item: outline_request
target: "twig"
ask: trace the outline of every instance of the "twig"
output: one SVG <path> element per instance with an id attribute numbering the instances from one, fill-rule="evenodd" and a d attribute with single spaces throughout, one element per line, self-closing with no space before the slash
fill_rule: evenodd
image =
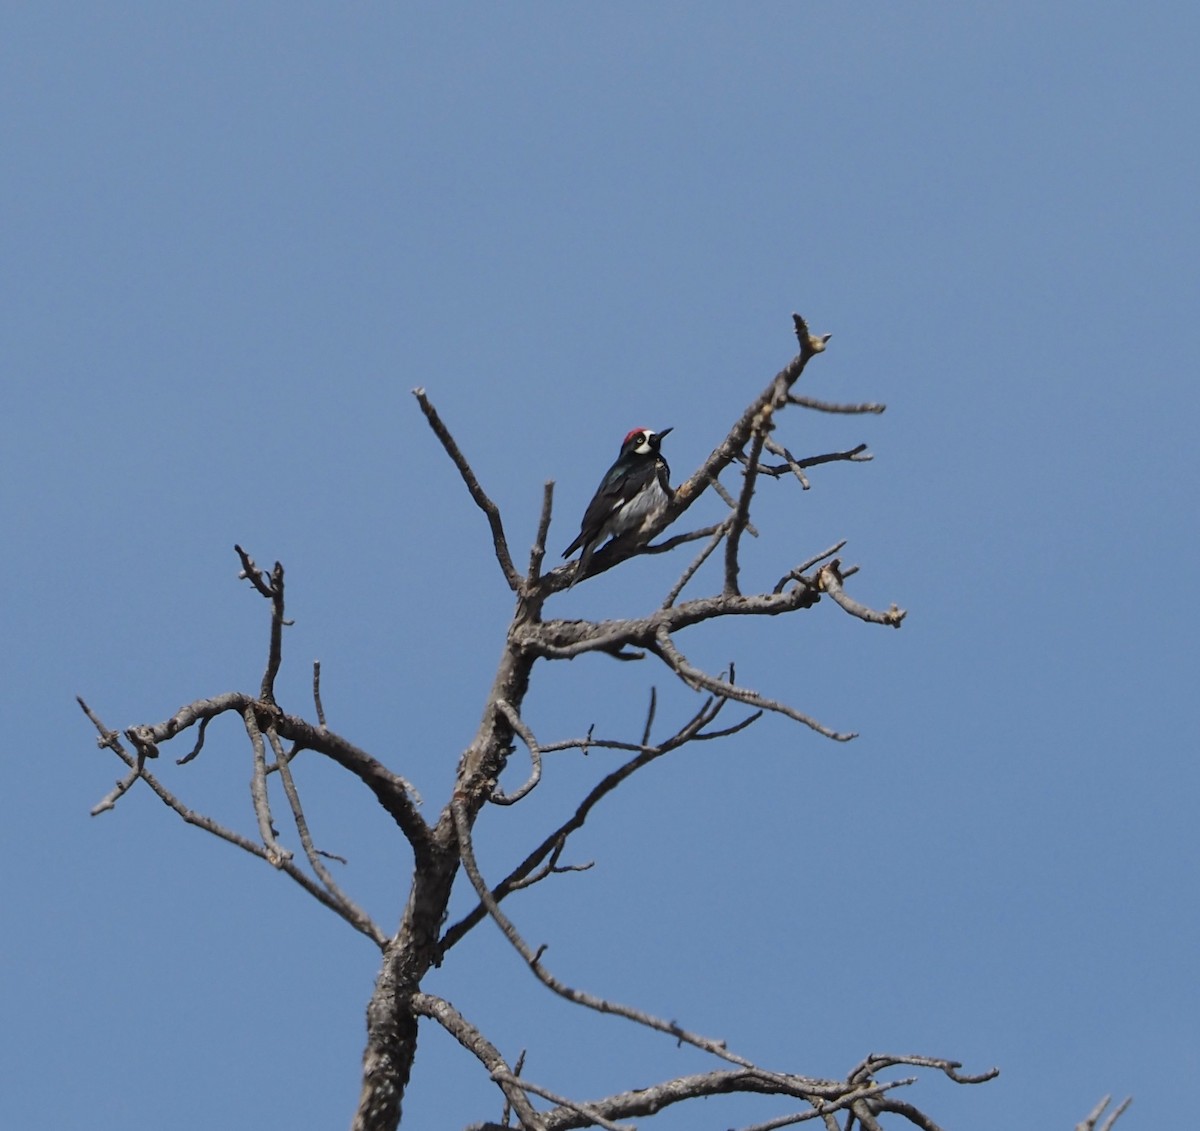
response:
<path id="1" fill-rule="evenodd" d="M 646 554 L 659 554 L 667 552 L 683 544 L 705 538 L 718 532 L 724 532 L 728 520 L 726 519 L 718 523 L 697 529 L 683 534 L 675 535 L 663 541 L 646 546 L 642 552 Z"/>
<path id="2" fill-rule="evenodd" d="M 513 1069 L 513 1075 L 519 1079 L 521 1075 L 525 1061 L 527 1050 L 523 1049 L 517 1059 Z M 511 1103 L 506 1096 L 501 1121 L 502 1125 L 507 1128 L 509 1125 L 511 1113 Z"/>
<path id="3" fill-rule="evenodd" d="M 576 1112 L 588 1120 L 588 1125 L 595 1124 L 609 1131 L 636 1131 L 636 1128 L 618 1124 L 607 1119 L 592 1105 L 571 1100 L 525 1079 L 519 1079 L 510 1073 L 492 1072 L 492 1079 L 511 1084 L 518 1084 L 526 1091 L 547 1099 L 563 1108 Z"/>
<path id="4" fill-rule="evenodd" d="M 319 851 L 315 848 L 302 807 L 298 791 L 290 769 L 289 759 L 285 756 L 280 739 L 272 727 L 266 733 L 276 757 L 276 763 L 281 780 L 305 854 L 314 872 L 330 894 L 345 911 L 346 916 L 358 924 L 363 933 L 373 937 L 382 945 L 386 942 L 386 936 L 365 911 L 356 905 L 339 886 L 323 863 L 321 857 L 331 855 Z"/>
<path id="5" fill-rule="evenodd" d="M 794 580 L 807 583 L 802 575 L 813 566 L 841 550 L 846 544 L 847 540 L 843 539 L 828 549 L 810 558 L 796 567 L 778 581 L 772 592 L 776 594 L 782 593 L 788 581 Z"/>
<path id="6" fill-rule="evenodd" d="M 527 586 L 533 586 L 539 578 L 546 550 L 546 542 L 551 519 L 554 485 L 554 481 L 550 480 L 544 484 L 542 505 L 535 540 L 531 551 Z"/>
<path id="7" fill-rule="evenodd" d="M 512 805 L 519 801 L 535 788 L 541 779 L 542 769 L 541 751 L 533 734 L 510 703 L 502 699 L 495 701 L 495 710 L 504 717 L 526 745 L 531 757 L 532 765 L 531 775 L 527 781 L 513 793 L 506 795 L 497 786 L 489 799 L 494 803 L 500 805 Z"/>
<path id="8" fill-rule="evenodd" d="M 242 563 L 241 577 L 250 580 L 257 591 L 272 602 L 272 618 L 268 661 L 261 685 L 260 698 L 271 704 L 275 704 L 274 683 L 282 662 L 282 628 L 286 624 L 284 600 L 284 569 L 281 562 L 276 561 L 271 573 L 269 582 L 264 581 L 264 574 L 240 545 L 235 545 L 235 550 Z"/>
<path id="9" fill-rule="evenodd" d="M 797 459 L 788 449 L 768 438 L 766 449 L 784 458 L 785 463 L 780 465 L 760 465 L 760 473 L 776 479 L 789 471 L 797 478 L 804 490 L 810 489 L 811 485 L 804 473 L 805 469 L 832 462 L 842 461 L 853 462 L 870 462 L 875 457 L 868 451 L 866 443 L 861 443 L 850 449 Z"/>
<path id="10" fill-rule="evenodd" d="M 413 392 L 430 426 L 457 468 L 473 500 L 486 516 L 491 530 L 496 557 L 511 590 L 515 592 L 519 591 L 523 579 L 514 566 L 505 535 L 499 509 L 482 488 L 474 472 L 422 388 L 415 388 Z"/>
<path id="11" fill-rule="evenodd" d="M 731 510 L 736 512 L 738 508 L 738 503 L 721 482 L 717 479 L 711 484 L 714 491 Z M 747 520 L 745 528 L 748 533 L 755 537 L 759 537 L 759 531 Z M 745 463 L 747 458 L 739 454 L 734 458 L 739 462 Z"/>
<path id="12" fill-rule="evenodd" d="M 715 694 L 766 710 L 781 714 L 805 725 L 826 737 L 839 741 L 847 741 L 858 736 L 854 733 L 844 733 L 833 730 L 809 716 L 781 702 L 770 699 L 755 692 L 709 675 L 688 662 L 672 641 L 669 631 L 663 626 L 655 633 L 660 657 L 686 683 L 696 689 L 702 688 Z"/>
<path id="13" fill-rule="evenodd" d="M 253 705 L 247 705 L 243 711 L 243 718 L 253 751 L 253 773 L 251 781 L 251 792 L 260 833 L 268 861 L 277 867 L 284 861 L 292 859 L 292 854 L 278 844 L 270 810 L 266 781 L 265 746 Z"/>
<path id="14" fill-rule="evenodd" d="M 313 672 L 312 691 L 319 729 L 326 730 L 326 719 L 321 694 L 321 665 L 319 660 L 315 660 L 313 664 Z"/>
<path id="15" fill-rule="evenodd" d="M 610 748 L 637 752 L 636 756 L 605 776 L 581 801 L 572 816 L 551 833 L 493 889 L 492 896 L 498 902 L 522 885 L 522 881 L 563 845 L 571 834 L 583 826 L 592 809 L 621 783 L 635 772 L 665 754 L 693 740 L 699 740 L 742 729 L 757 719 L 757 714 L 722 732 L 704 734 L 704 730 L 719 714 L 726 700 L 708 697 L 692 717 L 670 738 L 654 747 L 646 747 L 606 740 L 594 740 L 590 734 L 583 739 L 554 744 L 545 750 L 580 748 L 586 752 L 589 747 Z M 439 944 L 439 952 L 443 955 L 486 916 L 486 906 L 482 903 L 447 930 Z"/>
<path id="16" fill-rule="evenodd" d="M 725 569 L 724 592 L 726 596 L 739 595 L 738 576 L 740 567 L 738 557 L 741 533 L 749 524 L 750 504 L 758 474 L 758 465 L 767 431 L 770 426 L 770 412 L 768 407 L 764 407 L 760 418 L 755 422 L 743 485 L 730 523 L 725 546 Z"/>
<path id="17" fill-rule="evenodd" d="M 275 713 L 275 725 L 281 737 L 328 757 L 360 779 L 372 792 L 380 804 L 392 817 L 413 846 L 420 861 L 429 850 L 430 829 L 415 808 L 421 803 L 420 795 L 412 784 L 336 733 L 314 726 L 301 718 L 284 713 L 277 707 L 262 704 L 252 696 L 241 692 L 229 692 L 210 698 L 196 700 L 182 707 L 169 719 L 160 723 L 129 728 L 140 759 L 144 752 L 157 747 L 198 722 L 229 711 L 242 716 L 248 705 Z"/>
<path id="18" fill-rule="evenodd" d="M 880 1070 L 898 1066 L 907 1066 L 937 1069 L 954 1082 L 960 1084 L 980 1084 L 999 1076 L 999 1069 L 995 1067 L 978 1074 L 962 1073 L 958 1071 L 962 1066 L 960 1062 L 941 1058 L 907 1054 L 881 1054 L 873 1053 L 860 1062 L 847 1076 L 848 1082 L 863 1082 L 871 1079 Z"/>
<path id="19" fill-rule="evenodd" d="M 725 536 L 730 520 L 726 519 L 723 523 L 718 524 L 709 541 L 696 557 L 682 573 L 665 598 L 661 607 L 668 608 L 672 606 L 688 583 L 707 559 L 715 550 Z"/>
<path id="20" fill-rule="evenodd" d="M 1126 1098 L 1109 1114 L 1101 1126 L 1098 1122 L 1113 1098 L 1106 1094 L 1084 1120 L 1077 1125 L 1075 1131 L 1111 1131 L 1118 1119 L 1128 1109 L 1132 1102 L 1132 1096 Z"/>
<path id="21" fill-rule="evenodd" d="M 856 404 L 843 404 L 827 402 L 805 396 L 790 394 L 787 398 L 788 403 L 812 410 L 838 414 L 880 414 L 886 411 L 886 404 L 872 402 Z"/>
<path id="22" fill-rule="evenodd" d="M 679 1042 L 691 1045 L 729 1062 L 751 1069 L 767 1079 L 781 1080 L 785 1078 L 761 1069 L 748 1060 L 730 1052 L 724 1043 L 684 1029 L 675 1022 L 663 1020 L 643 1011 L 572 988 L 558 979 L 543 966 L 541 959 L 545 945 L 535 952 L 523 938 L 500 908 L 479 870 L 473 851 L 469 818 L 460 795 L 456 794 L 451 806 L 461 862 L 482 903 L 503 934 L 523 958 L 536 978 L 553 992 L 567 1000 L 599 1012 L 619 1016 L 651 1029 L 671 1035 Z"/>
<path id="23" fill-rule="evenodd" d="M 510 1070 L 499 1051 L 483 1035 L 478 1029 L 464 1018 L 448 1001 L 424 992 L 417 992 L 411 996 L 411 1007 L 414 1013 L 435 1020 L 467 1050 L 477 1057 L 501 1087 L 507 1102 L 516 1113 L 526 1131 L 540 1131 L 544 1126 L 542 1118 L 531 1105 L 526 1094 L 527 1085 Z"/>
<path id="24" fill-rule="evenodd" d="M 766 449 L 773 454 L 780 456 L 785 460 L 785 465 L 777 469 L 766 466 L 759 468 L 763 474 L 772 475 L 782 474 L 783 470 L 791 470 L 803 489 L 808 491 L 810 484 L 800 464 L 786 447 L 768 436 L 765 442 Z"/>
<path id="25" fill-rule="evenodd" d="M 657 695 L 656 688 L 652 685 L 650 691 L 650 696 L 646 720 L 644 725 L 641 744 L 643 748 L 648 747 L 652 728 L 656 713 L 657 707 Z"/>
<path id="26" fill-rule="evenodd" d="M 262 846 L 223 826 L 204 814 L 198 813 L 185 806 L 148 771 L 137 768 L 137 757 L 125 750 L 117 733 L 107 729 L 85 702 L 79 697 L 80 707 L 100 733 L 99 745 L 109 749 L 132 770 L 136 778 L 141 778 L 160 800 L 186 823 L 211 834 L 260 859 L 269 860 L 267 852 Z M 315 881 L 297 868 L 290 859 L 274 865 L 321 903 L 344 919 L 359 931 L 363 931 L 363 926 L 346 915 L 346 911 Z M 385 938 L 367 935 L 382 948 L 387 943 Z M 98 805 L 92 813 L 104 811 Z"/>
<path id="27" fill-rule="evenodd" d="M 819 585 L 839 606 L 852 615 L 866 622 L 886 625 L 899 628 L 906 615 L 906 611 L 893 604 L 887 612 L 878 612 L 852 599 L 845 593 L 841 583 L 843 575 L 840 570 L 840 561 L 836 559 L 823 567 L 818 576 Z"/>

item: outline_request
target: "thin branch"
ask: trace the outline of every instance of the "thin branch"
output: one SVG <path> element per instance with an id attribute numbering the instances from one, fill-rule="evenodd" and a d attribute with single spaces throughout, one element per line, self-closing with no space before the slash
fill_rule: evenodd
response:
<path id="1" fill-rule="evenodd" d="M 364 910 L 357 906 L 339 886 L 320 858 L 330 856 L 316 849 L 303 811 L 298 791 L 280 740 L 273 728 L 268 728 L 267 735 L 275 755 L 279 774 L 305 854 L 314 872 L 330 894 L 344 910 L 347 918 L 352 919 L 363 933 L 373 938 L 380 947 L 386 945 L 387 937 Z"/>
<path id="2" fill-rule="evenodd" d="M 765 1071 L 744 1058 L 730 1052 L 724 1043 L 684 1029 L 675 1022 L 661 1019 L 643 1011 L 568 986 L 548 971 L 540 961 L 546 946 L 534 951 L 503 912 L 492 895 L 478 867 L 472 845 L 470 823 L 462 797 L 456 794 L 451 809 L 462 865 L 487 912 L 539 981 L 553 992 L 567 1000 L 598 1012 L 622 1017 L 651 1029 L 671 1035 L 679 1042 L 691 1045 L 729 1062 L 749 1069 L 769 1080 L 785 1081 L 789 1078 Z"/>
<path id="3" fill-rule="evenodd" d="M 511 590 L 515 592 L 519 591 L 523 579 L 514 566 L 505 535 L 499 509 L 482 488 L 475 474 L 434 407 L 429 401 L 423 388 L 415 388 L 413 392 L 430 426 L 457 468 L 473 500 L 486 516 L 491 530 L 496 557 Z"/>
<path id="4" fill-rule="evenodd" d="M 437 1022 L 467 1050 L 477 1057 L 501 1087 L 507 1103 L 516 1113 L 526 1131 L 540 1131 L 544 1126 L 542 1118 L 531 1105 L 526 1094 L 527 1084 L 518 1078 L 509 1068 L 500 1052 L 488 1041 L 478 1029 L 464 1018 L 448 1001 L 424 992 L 416 992 L 410 1000 L 414 1014 L 427 1017 Z"/>
<path id="5" fill-rule="evenodd" d="M 571 1100 L 525 1079 L 519 1079 L 510 1073 L 492 1072 L 492 1078 L 498 1081 L 513 1084 L 519 1084 L 526 1092 L 531 1092 L 581 1116 L 588 1121 L 583 1126 L 597 1125 L 609 1131 L 636 1131 L 636 1128 L 615 1123 L 607 1119 L 592 1105 Z"/>
<path id="6" fill-rule="evenodd" d="M 760 473 L 775 478 L 779 477 L 789 472 L 795 476 L 804 490 L 809 490 L 811 485 L 804 471 L 808 468 L 836 461 L 861 462 L 870 462 L 875 457 L 868 451 L 866 443 L 861 443 L 850 449 L 797 459 L 787 448 L 768 438 L 765 446 L 768 451 L 780 456 L 786 461 L 780 465 L 760 465 Z"/>
<path id="7" fill-rule="evenodd" d="M 151 773 L 138 767 L 138 758 L 124 749 L 117 732 L 109 731 L 83 700 L 78 698 L 79 705 L 100 734 L 98 745 L 109 749 L 133 771 L 133 777 L 142 779 L 161 801 L 186 823 L 211 834 L 260 859 L 269 860 L 266 848 L 221 825 L 208 816 L 195 812 L 184 805 Z M 302 871 L 290 859 L 279 863 L 269 861 L 321 903 L 361 931 L 363 927 L 347 915 L 345 910 L 318 884 Z M 98 805 L 92 813 L 104 811 Z M 372 938 L 379 945 L 380 940 Z"/>
<path id="8" fill-rule="evenodd" d="M 319 660 L 314 660 L 313 667 L 312 694 L 319 727 L 323 730 L 326 729 L 326 719 L 321 694 L 321 665 Z"/>
<path id="9" fill-rule="evenodd" d="M 873 1105 L 875 1112 L 887 1112 L 900 1115 L 922 1131 L 942 1131 L 941 1127 L 930 1117 L 915 1106 L 904 1101 L 888 1098 L 877 1100 Z"/>
<path id="10" fill-rule="evenodd" d="M 1120 1116 L 1128 1109 L 1132 1102 L 1131 1096 L 1122 1101 L 1107 1117 L 1102 1125 L 1098 1123 L 1112 1099 L 1111 1094 L 1102 1098 L 1085 1120 L 1076 1125 L 1075 1131 L 1111 1131 Z"/>
<path id="11" fill-rule="evenodd" d="M 277 867 L 284 861 L 292 859 L 292 854 L 278 844 L 270 810 L 266 779 L 265 746 L 253 705 L 247 705 L 243 712 L 243 718 L 253 751 L 253 773 L 251 781 L 251 792 L 261 839 L 267 851 L 266 859 Z"/>
<path id="12" fill-rule="evenodd" d="M 545 555 L 547 537 L 551 519 L 554 485 L 554 481 L 550 480 L 544 484 L 542 505 L 535 539 L 531 552 L 528 573 L 528 586 L 534 585 L 541 575 L 541 567 Z"/>
<path id="13" fill-rule="evenodd" d="M 823 560 L 839 552 L 846 544 L 847 540 L 843 539 L 828 549 L 810 558 L 796 567 L 778 581 L 772 592 L 776 594 L 782 593 L 788 581 L 795 580 L 808 585 L 807 580 L 802 576 L 809 569 Z"/>
<path id="14" fill-rule="evenodd" d="M 846 1080 L 852 1082 L 861 1082 L 871 1079 L 878 1071 L 897 1066 L 907 1066 L 937 1069 L 954 1082 L 960 1084 L 980 1084 L 999 1076 L 999 1069 L 995 1067 L 978 1074 L 962 1073 L 958 1071 L 962 1066 L 961 1062 L 940 1058 L 906 1054 L 870 1054 L 851 1071 Z"/>
<path id="15" fill-rule="evenodd" d="M 765 442 L 766 449 L 773 454 L 778 455 L 786 461 L 783 467 L 777 468 L 762 465 L 760 469 L 763 474 L 778 476 L 788 469 L 792 472 L 804 490 L 808 490 L 810 485 L 801 465 L 787 448 L 768 436 Z"/>
<path id="16" fill-rule="evenodd" d="M 204 745 L 206 730 L 211 717 L 205 717 L 201 719 L 198 729 L 196 742 L 191 751 L 187 754 L 175 760 L 177 765 L 185 765 L 199 755 Z"/>
<path id="17" fill-rule="evenodd" d="M 659 554 L 668 552 L 680 545 L 701 539 L 725 530 L 728 520 L 726 519 L 718 523 L 703 527 L 683 534 L 675 535 L 663 541 L 646 546 L 642 552 L 646 554 Z"/>
<path id="18" fill-rule="evenodd" d="M 392 817 L 413 846 L 420 860 L 428 850 L 430 830 L 414 806 L 421 803 L 420 795 L 406 779 L 383 766 L 380 762 L 336 733 L 317 727 L 300 718 L 284 713 L 276 706 L 263 704 L 250 695 L 238 692 L 230 692 L 210 698 L 196 700 L 182 707 L 169 719 L 161 723 L 128 728 L 140 756 L 157 756 L 157 745 L 171 739 L 199 721 L 228 712 L 242 714 L 249 705 L 272 713 L 278 733 L 286 739 L 328 757 L 360 779 L 373 793 L 380 804 Z"/>
<path id="19" fill-rule="evenodd" d="M 660 657 L 686 683 L 696 689 L 700 689 L 759 708 L 781 714 L 805 725 L 826 737 L 842 742 L 855 738 L 857 734 L 838 732 L 784 703 L 770 699 L 755 692 L 715 677 L 690 664 L 674 644 L 666 627 L 661 627 L 655 635 Z"/>
<path id="20" fill-rule="evenodd" d="M 865 443 L 861 443 L 850 449 L 801 458 L 797 462 L 798 466 L 803 469 L 838 461 L 861 462 L 870 462 L 874 459 L 873 455 L 869 452 Z"/>
<path id="21" fill-rule="evenodd" d="M 712 487 L 714 491 L 731 510 L 736 512 L 739 504 L 721 482 L 718 478 L 713 482 Z M 754 537 L 758 537 L 760 532 L 747 520 L 745 529 Z M 735 458 L 737 462 L 746 463 L 746 458 L 740 452 Z"/>
<path id="22" fill-rule="evenodd" d="M 282 662 L 282 628 L 286 624 L 284 598 L 284 567 L 277 560 L 271 572 L 269 582 L 264 580 L 264 573 L 240 545 L 234 545 L 242 564 L 242 570 L 239 576 L 249 580 L 257 591 L 272 602 L 272 618 L 268 661 L 261 685 L 260 698 L 271 704 L 275 704 L 274 683 Z"/>
<path id="23" fill-rule="evenodd" d="M 893 604 L 887 612 L 878 612 L 852 599 L 845 593 L 841 583 L 843 575 L 840 570 L 840 561 L 836 559 L 823 567 L 818 576 L 820 587 L 831 596 L 834 601 L 848 613 L 866 622 L 886 625 L 899 628 L 906 615 L 906 611 Z"/>
<path id="24" fill-rule="evenodd" d="M 493 803 L 500 805 L 512 805 L 519 801 L 535 788 L 541 779 L 542 769 L 541 751 L 532 733 L 513 706 L 505 700 L 500 699 L 495 702 L 495 710 L 505 718 L 526 745 L 531 757 L 532 767 L 530 778 L 511 795 L 504 794 L 497 785 L 490 798 Z"/>
<path id="25" fill-rule="evenodd" d="M 513 1075 L 520 1079 L 525 1061 L 527 1050 L 522 1049 L 513 1068 Z M 508 1128 L 511 1114 L 511 1102 L 506 1098 L 502 1114 L 501 1121 L 503 1127 Z"/>
<path id="26" fill-rule="evenodd" d="M 536 871 L 521 879 L 514 881 L 510 886 L 509 891 L 524 890 L 544 880 L 552 875 L 586 871 L 594 867 L 594 860 L 582 864 L 562 865 L 559 861 L 566 844 L 564 837 L 554 847 L 547 862 Z"/>
<path id="27" fill-rule="evenodd" d="M 571 817 L 551 833 L 492 890 L 492 897 L 498 902 L 522 886 L 523 880 L 537 869 L 547 857 L 560 850 L 569 836 L 583 826 L 592 808 L 636 771 L 665 754 L 693 740 L 702 740 L 717 734 L 702 733 L 721 711 L 726 700 L 709 697 L 698 710 L 671 738 L 654 747 L 642 747 L 632 744 L 586 738 L 552 745 L 544 750 L 579 748 L 585 750 L 594 747 L 636 751 L 636 756 L 605 776 L 582 800 Z M 485 904 L 481 903 L 446 931 L 439 945 L 439 952 L 443 955 L 487 915 Z M 752 723 L 758 716 L 754 715 L 719 734 L 733 733 Z"/>
<path id="28" fill-rule="evenodd" d="M 696 557 L 682 573 L 665 598 L 661 607 L 668 608 L 672 606 L 688 583 L 707 559 L 715 550 L 725 536 L 728 527 L 729 519 L 718 525 L 709 541 Z"/>
<path id="29" fill-rule="evenodd" d="M 755 422 L 743 485 L 730 524 L 725 546 L 725 569 L 724 592 L 726 596 L 740 595 L 738 584 L 739 562 L 738 555 L 742 531 L 749 525 L 750 502 L 753 495 L 758 472 L 758 466 L 767 430 L 770 426 L 770 412 L 765 406 L 760 418 Z"/>
<path id="30" fill-rule="evenodd" d="M 886 411 L 886 404 L 872 402 L 855 404 L 843 404 L 827 402 L 804 396 L 791 394 L 786 398 L 788 403 L 812 410 L 828 413 L 843 414 L 880 414 Z"/>
<path id="31" fill-rule="evenodd" d="M 669 1106 L 716 1095 L 740 1094 L 783 1095 L 809 1102 L 815 1110 L 774 1119 L 745 1128 L 740 1131 L 763 1131 L 822 1118 L 829 1127 L 833 1113 L 864 1101 L 872 1101 L 892 1089 L 912 1085 L 914 1078 L 864 1085 L 851 1085 L 844 1081 L 825 1080 L 771 1072 L 752 1066 L 744 1069 L 720 1070 L 670 1079 L 648 1087 L 589 1101 L 587 1106 L 613 1119 L 655 1115 Z M 570 1110 L 556 1109 L 544 1115 L 547 1131 L 569 1131 L 588 1125 L 578 1121 Z"/>
<path id="32" fill-rule="evenodd" d="M 657 693 L 656 688 L 652 685 L 650 691 L 650 696 L 646 720 L 643 729 L 641 745 L 644 748 L 648 746 L 652 728 L 656 713 L 657 707 Z"/>

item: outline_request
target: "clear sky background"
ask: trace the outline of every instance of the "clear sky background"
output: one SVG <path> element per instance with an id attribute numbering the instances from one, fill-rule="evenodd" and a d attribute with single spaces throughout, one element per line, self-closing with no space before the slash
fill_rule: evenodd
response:
<path id="1" fill-rule="evenodd" d="M 309 663 L 321 658 L 329 723 L 417 783 L 435 815 L 480 713 L 512 606 L 482 522 L 409 395 L 425 385 L 503 512 L 523 562 L 546 478 L 558 482 L 551 549 L 558 554 L 628 428 L 674 426 L 664 450 L 682 480 L 794 350 L 792 310 L 835 337 L 803 379 L 811 396 L 889 404 L 880 418 L 784 414 L 779 437 L 803 455 L 869 442 L 875 462 L 816 469 L 811 492 L 766 483 L 743 580 L 756 588 L 842 537 L 859 599 L 910 610 L 901 632 L 860 624 L 833 607 L 684 637 L 690 656 L 862 737 L 839 746 L 781 718 L 653 766 L 596 814 L 570 854 L 598 865 L 513 899 L 511 914 L 567 981 L 685 1022 L 778 1069 L 841 1076 L 869 1051 L 924 1052 L 1003 1074 L 972 1090 L 930 1079 L 906 1095 L 950 1129 L 1071 1128 L 1105 1092 L 1136 1096 L 1123 1127 L 1179 1127 L 1200 1069 L 1197 787 L 1197 309 L 1200 13 L 1192 3 L 710 5 L 8 4 L 0 15 L 0 263 L 2 643 L 5 760 L 0 1125 L 59 1129 L 345 1127 L 353 1110 L 376 950 L 281 875 L 175 819 L 142 787 L 101 818 L 87 815 L 121 772 L 73 703 L 82 693 L 111 727 L 162 720 L 191 698 L 259 684 L 269 610 L 237 575 L 234 542 L 289 571 L 284 708 L 309 715 Z M 585 1098 L 713 1064 L 693 1052 L 555 1001 L 485 924 L 429 980 L 541 1084 Z M 662 667 L 589 658 L 538 672 L 526 716 L 544 743 L 585 732 L 636 740 L 651 682 L 659 687 L 661 734 L 697 705 Z M 362 789 L 308 755 L 296 768 L 319 846 L 349 858 L 339 877 L 389 930 L 405 896 L 410 855 Z M 526 805 L 486 812 L 477 836 L 485 870 L 496 878 L 559 821 L 616 756 L 559 755 Z M 424 1031 L 404 1126 L 441 1129 L 499 1116 L 499 1093 L 449 1037 Z M 190 767 L 157 766 L 185 800 L 254 836 L 245 735 L 224 721 Z M 640 559 L 552 601 L 554 616 L 652 610 L 687 558 Z M 789 1110 L 769 1101 L 713 1101 L 650 1126 L 717 1131 Z"/>

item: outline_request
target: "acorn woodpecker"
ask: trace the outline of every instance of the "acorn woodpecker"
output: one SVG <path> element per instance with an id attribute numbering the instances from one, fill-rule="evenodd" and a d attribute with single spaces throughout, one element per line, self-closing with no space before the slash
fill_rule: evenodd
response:
<path id="1" fill-rule="evenodd" d="M 660 453 L 661 440 L 673 429 L 667 428 L 658 433 L 644 427 L 629 431 L 622 444 L 619 456 L 606 473 L 585 512 L 579 534 L 562 555 L 565 559 L 582 546 L 582 551 L 571 584 L 585 576 L 593 552 L 608 538 L 616 538 L 637 531 L 657 517 L 670 500 L 673 492 L 669 484 L 670 468 Z"/>

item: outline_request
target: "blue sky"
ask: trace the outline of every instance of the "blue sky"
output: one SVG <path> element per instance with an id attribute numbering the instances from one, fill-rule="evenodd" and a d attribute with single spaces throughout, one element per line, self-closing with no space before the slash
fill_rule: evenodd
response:
<path id="1" fill-rule="evenodd" d="M 572 850 L 597 866 L 515 898 L 509 912 L 564 979 L 682 1021 L 780 1069 L 840 1076 L 872 1050 L 951 1056 L 1002 1077 L 972 1090 L 930 1079 L 908 1094 L 948 1128 L 1072 1127 L 1105 1091 L 1136 1096 L 1124 1126 L 1176 1124 L 1178 1084 L 1200 1074 L 1196 732 L 1196 392 L 1198 30 L 1194 4 L 869 5 L 9 5 L 0 16 L 2 119 L 0 515 L 7 541 L 0 612 L 8 749 L 0 828 L 5 857 L 0 1124 L 63 1128 L 345 1126 L 357 1095 L 364 1009 L 379 959 L 372 946 L 263 865 L 181 824 L 140 788 L 99 819 L 87 814 L 119 774 L 72 701 L 82 693 L 112 727 L 161 720 L 190 698 L 257 686 L 265 656 L 267 606 L 238 579 L 233 543 L 289 570 L 284 707 L 307 713 L 310 661 L 321 658 L 329 723 L 416 783 L 436 813 L 478 719 L 512 606 L 482 524 L 409 395 L 424 385 L 504 513 L 519 559 L 532 540 L 543 481 L 557 481 L 554 551 L 569 542 L 593 486 L 631 426 L 675 427 L 664 449 L 681 480 L 793 351 L 791 311 L 834 338 L 803 378 L 811 396 L 887 402 L 883 417 L 784 416 L 779 437 L 802 454 L 869 443 L 875 462 L 816 469 L 811 492 L 764 484 L 743 580 L 757 586 L 844 537 L 859 599 L 910 610 L 900 633 L 861 625 L 829 605 L 772 623 L 719 626 L 680 642 L 710 669 L 736 658 L 740 680 L 861 737 L 839 746 L 779 718 L 653 766 L 594 817 Z M 485 926 L 430 981 L 544 1085 L 586 1098 L 707 1065 L 697 1055 L 553 1000 Z M 696 705 L 663 668 L 585 658 L 539 672 L 526 714 L 540 738 L 637 736 L 651 683 L 664 729 Z M 297 771 L 318 844 L 349 859 L 339 875 L 382 924 L 396 924 L 410 858 L 359 788 L 309 757 Z M 484 871 L 497 877 L 558 822 L 613 759 L 559 755 L 527 804 L 486 813 L 477 835 Z M 448 1037 L 424 1032 L 405 1126 L 451 1129 L 500 1114 L 496 1091 Z M 253 835 L 246 741 L 225 723 L 190 767 L 159 767 L 186 801 Z M 554 600 L 554 615 L 600 616 L 651 610 L 684 561 L 638 560 Z M 716 1101 L 649 1126 L 719 1130 L 782 1112 L 768 1103 Z"/>

